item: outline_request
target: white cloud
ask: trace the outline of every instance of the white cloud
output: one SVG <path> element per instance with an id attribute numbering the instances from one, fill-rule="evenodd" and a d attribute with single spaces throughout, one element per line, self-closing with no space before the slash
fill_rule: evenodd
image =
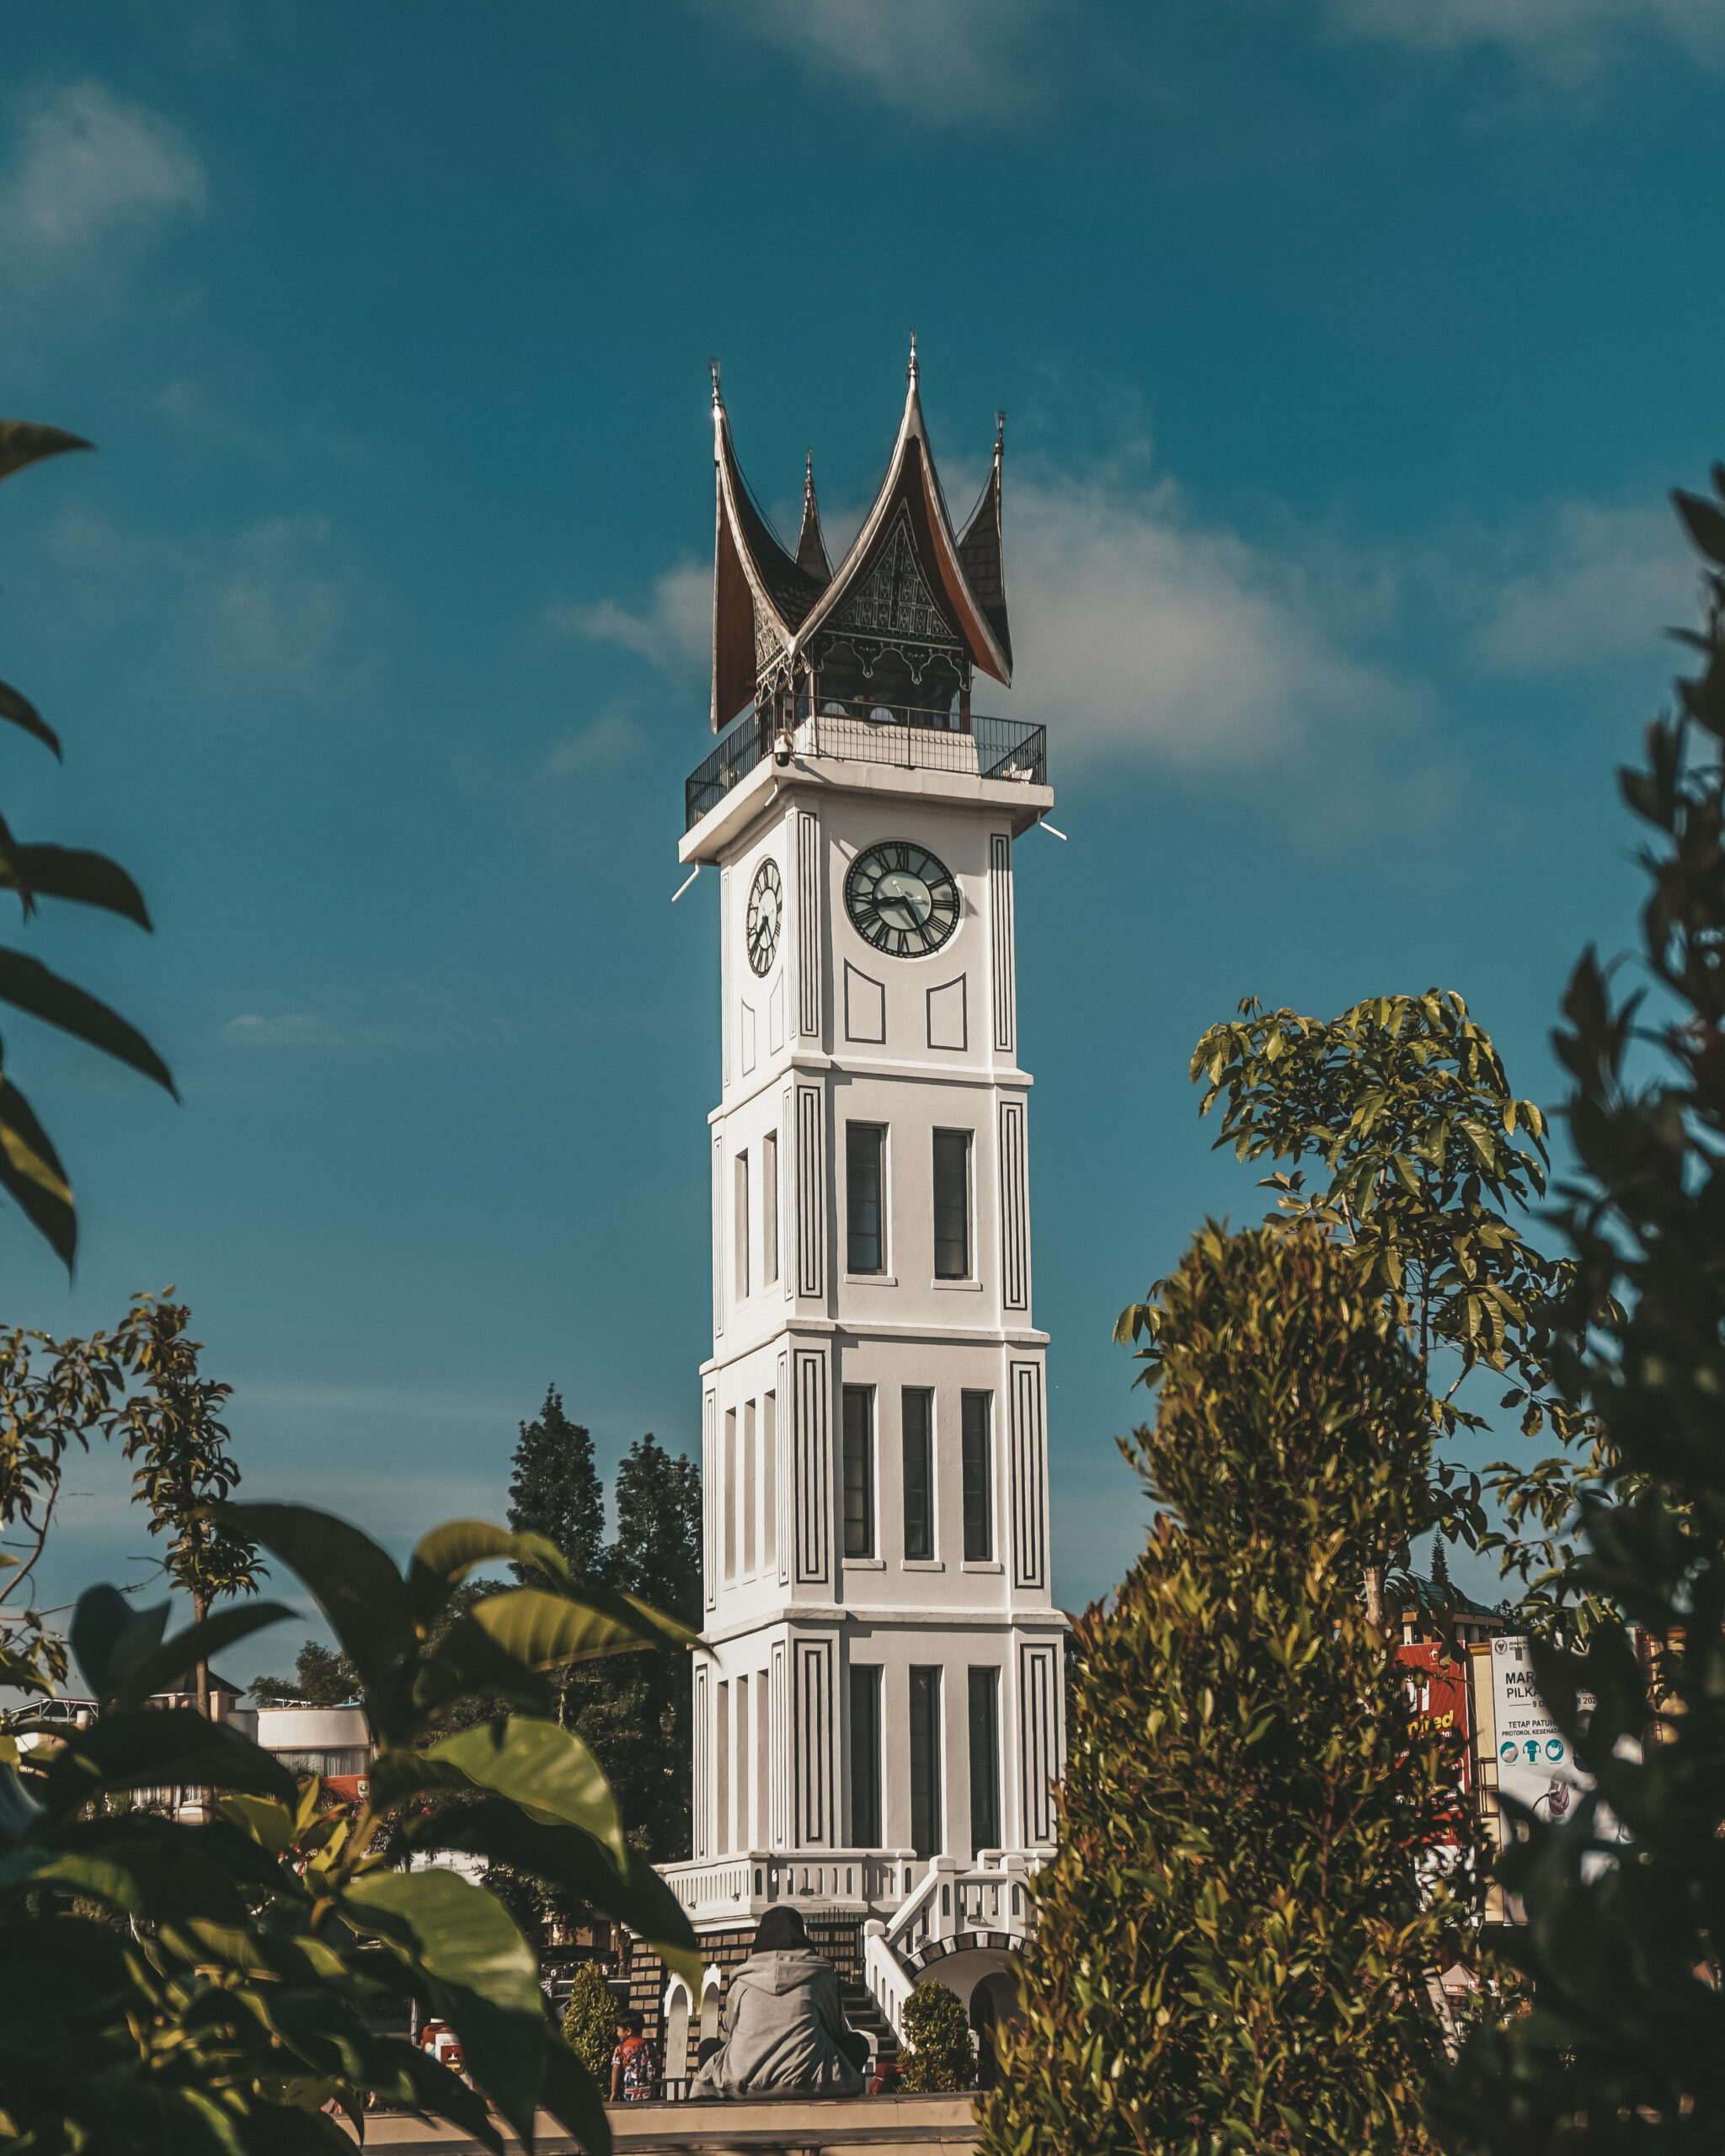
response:
<path id="1" fill-rule="evenodd" d="M 1454 50 L 1485 44 L 1525 56 L 1560 80 L 1589 75 L 1624 37 L 1646 33 L 1673 40 L 1694 59 L 1715 67 L 1725 63 L 1725 0 L 1327 0 L 1330 19 L 1343 30 L 1429 50 Z"/>
<path id="2" fill-rule="evenodd" d="M 1483 619 L 1472 640 L 1475 654 L 1488 669 L 1511 673 L 1554 672 L 1655 646 L 1666 626 L 1687 619 L 1693 611 L 1694 566 L 1669 510 L 1609 508 L 1573 501 L 1557 504 L 1536 538 L 1520 537 L 1516 552 L 1537 551 L 1537 566 L 1506 574 L 1480 598 Z"/>
<path id="3" fill-rule="evenodd" d="M 669 673 L 697 677 L 708 670 L 712 628 L 712 571 L 709 565 L 686 562 L 655 579 L 650 606 L 643 613 L 633 613 L 609 598 L 596 604 L 559 601 L 546 608 L 540 624 L 545 632 L 554 636 L 580 637 L 612 643 L 634 652 Z"/>
<path id="4" fill-rule="evenodd" d="M 601 715 L 584 729 L 556 744 L 547 759 L 546 770 L 552 776 L 571 776 L 615 766 L 633 756 L 639 744 L 637 729 L 622 712 L 612 711 Z"/>
<path id="5" fill-rule="evenodd" d="M 364 680 L 374 669 L 378 596 L 360 569 L 343 554 L 328 520 L 317 513 L 267 518 L 235 531 L 174 540 L 112 521 L 85 503 L 73 499 L 61 505 L 45 531 L 45 550 L 56 567 L 76 575 L 87 611 L 105 625 L 125 620 L 174 641 L 182 663 L 200 671 L 210 688 L 221 695 L 334 690 Z"/>
<path id="6" fill-rule="evenodd" d="M 1369 720 L 1400 707 L 1406 698 L 1389 680 L 1344 652 L 1325 617 L 1344 603 L 1317 590 L 1291 554 L 1255 546 L 1228 529 L 1199 524 L 1171 482 L 1137 483 L 1106 475 L 1080 483 L 1019 478 L 1010 489 L 1007 572 L 1014 648 L 1022 656 L 1010 701 L 1014 709 L 1059 722 L 1066 753 L 1143 755 L 1184 767 L 1234 767 L 1282 757 L 1319 729 Z"/>
<path id="7" fill-rule="evenodd" d="M 239 1015 L 228 1021 L 222 1029 L 222 1038 L 233 1044 L 261 1048 L 337 1044 L 340 1038 L 325 1020 L 312 1013 L 291 1012 L 269 1017 L 254 1012 Z"/>
<path id="8" fill-rule="evenodd" d="M 756 34 L 836 73 L 852 77 L 887 104 L 913 112 L 948 119 L 966 112 L 998 113 L 1023 104 L 1030 92 L 1017 49 L 1027 29 L 1042 11 L 1041 0 L 747 0 L 741 17 Z"/>
<path id="9" fill-rule="evenodd" d="M 176 213 L 202 214 L 208 194 L 203 167 L 189 140 L 174 123 L 140 105 L 117 99 L 100 83 L 86 80 L 37 97 L 24 107 L 0 183 L 0 232 L 10 249 L 46 254 L 93 248 L 122 232 L 147 231 Z"/>

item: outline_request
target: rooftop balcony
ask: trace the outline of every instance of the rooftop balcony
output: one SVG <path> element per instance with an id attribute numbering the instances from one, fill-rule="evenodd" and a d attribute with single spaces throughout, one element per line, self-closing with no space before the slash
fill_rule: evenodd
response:
<path id="1" fill-rule="evenodd" d="M 1046 735 L 1044 725 L 974 715 L 966 731 L 925 711 L 877 705 L 866 712 L 818 712 L 802 720 L 793 738 L 793 754 L 800 760 L 833 760 L 966 774 L 996 782 L 1034 786 L 1047 785 Z M 772 752 L 772 733 L 751 712 L 736 724 L 686 782 L 686 830 L 692 830 Z"/>

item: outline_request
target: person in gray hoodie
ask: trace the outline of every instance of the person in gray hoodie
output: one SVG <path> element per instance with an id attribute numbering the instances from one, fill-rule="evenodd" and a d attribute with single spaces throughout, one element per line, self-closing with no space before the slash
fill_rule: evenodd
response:
<path id="1" fill-rule="evenodd" d="M 799 1914 L 782 1904 L 767 1910 L 758 1924 L 752 1954 L 732 1975 L 723 2009 L 718 2047 L 699 2068 L 694 2093 L 698 2097 L 740 2097 L 767 2092 L 854 2096 L 863 2093 L 868 2040 L 848 2028 L 843 2012 L 836 1971 L 830 1961 L 812 1950 Z"/>

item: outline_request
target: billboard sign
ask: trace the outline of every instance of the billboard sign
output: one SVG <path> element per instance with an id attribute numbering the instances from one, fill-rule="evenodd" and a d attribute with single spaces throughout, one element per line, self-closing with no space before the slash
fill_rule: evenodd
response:
<path id="1" fill-rule="evenodd" d="M 1571 1742 L 1553 1721 L 1536 1690 L 1528 1640 L 1522 1636 L 1500 1635 L 1491 1641 L 1492 1687 L 1498 1790 L 1526 1806 L 1538 1818 L 1557 1826 L 1571 1816 L 1578 1794 L 1593 1787 L 1593 1778 L 1578 1765 Z"/>

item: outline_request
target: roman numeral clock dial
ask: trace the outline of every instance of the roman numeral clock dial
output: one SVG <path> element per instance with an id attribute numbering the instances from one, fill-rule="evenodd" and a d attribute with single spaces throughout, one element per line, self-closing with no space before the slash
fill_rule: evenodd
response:
<path id="1" fill-rule="evenodd" d="M 761 862 L 751 887 L 745 926 L 745 945 L 751 970 L 758 977 L 765 977 L 772 966 L 777 950 L 782 914 L 782 892 L 780 874 L 776 863 L 770 859 Z"/>
<path id="2" fill-rule="evenodd" d="M 937 952 L 953 934 L 960 915 L 960 894 L 952 873 L 938 858 L 911 841 L 888 841 L 875 844 L 857 857 L 846 878 L 845 899 L 847 915 L 858 934 L 874 949 L 895 957 L 916 958 Z"/>

